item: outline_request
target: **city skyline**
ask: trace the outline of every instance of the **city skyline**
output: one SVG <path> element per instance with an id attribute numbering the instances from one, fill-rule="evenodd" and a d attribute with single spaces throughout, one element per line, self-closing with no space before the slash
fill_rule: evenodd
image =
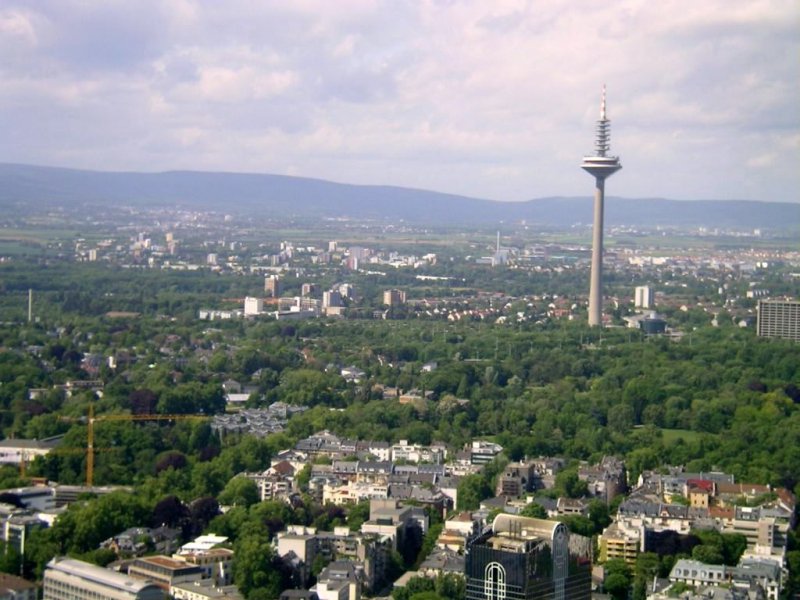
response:
<path id="1" fill-rule="evenodd" d="M 261 4 L 231 2 L 222 7 L 188 1 L 109 4 L 7 2 L 0 11 L 0 46 L 4 54 L 0 115 L 6 127 L 0 146 L 0 161 L 102 170 L 161 171 L 179 169 L 286 174 L 358 184 L 399 185 L 498 200 L 520 200 L 553 195 L 585 195 L 585 178 L 574 172 L 574 157 L 587 153 L 586 130 L 595 119 L 597 94 L 604 81 L 613 92 L 616 143 L 626 151 L 626 176 L 615 181 L 614 196 L 689 199 L 746 199 L 797 202 L 800 83 L 795 76 L 800 62 L 800 6 L 791 2 L 712 3 L 667 5 L 639 2 L 610 6 L 589 3 L 503 4 L 411 2 L 398 6 L 382 2 Z"/>

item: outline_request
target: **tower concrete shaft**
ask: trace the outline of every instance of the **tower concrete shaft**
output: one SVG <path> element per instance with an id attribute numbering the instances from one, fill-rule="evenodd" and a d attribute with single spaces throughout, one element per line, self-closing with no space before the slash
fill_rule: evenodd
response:
<path id="1" fill-rule="evenodd" d="M 603 255 L 604 199 L 605 179 L 597 176 L 594 195 L 593 230 L 592 259 L 591 266 L 588 320 L 590 326 L 597 326 L 602 325 L 602 277 Z"/>
<path id="2" fill-rule="evenodd" d="M 602 276 L 603 256 L 604 200 L 605 179 L 609 177 L 622 168 L 618 157 L 608 155 L 610 148 L 610 123 L 606 115 L 606 95 L 604 86 L 602 96 L 600 118 L 597 123 L 595 146 L 595 155 L 584 157 L 581 167 L 587 172 L 595 177 L 593 238 L 588 321 L 590 326 L 602 326 L 602 312 L 603 280 Z"/>

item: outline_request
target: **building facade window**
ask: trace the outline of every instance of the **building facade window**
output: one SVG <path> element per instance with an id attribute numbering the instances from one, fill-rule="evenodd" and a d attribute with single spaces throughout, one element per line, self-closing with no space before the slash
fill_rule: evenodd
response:
<path id="1" fill-rule="evenodd" d="M 505 600 L 506 596 L 506 572 L 504 566 L 496 562 L 492 562 L 487 565 L 485 570 L 484 585 L 485 596 L 487 600 Z"/>

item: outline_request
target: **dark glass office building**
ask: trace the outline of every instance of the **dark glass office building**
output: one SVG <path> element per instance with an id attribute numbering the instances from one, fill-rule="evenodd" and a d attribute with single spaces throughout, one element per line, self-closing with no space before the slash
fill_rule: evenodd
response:
<path id="1" fill-rule="evenodd" d="M 563 524 L 553 521 L 502 514 L 496 517 L 491 527 L 486 529 L 468 542 L 466 553 L 466 600 L 589 600 L 591 596 L 591 561 L 589 557 L 570 550 L 569 532 Z"/>

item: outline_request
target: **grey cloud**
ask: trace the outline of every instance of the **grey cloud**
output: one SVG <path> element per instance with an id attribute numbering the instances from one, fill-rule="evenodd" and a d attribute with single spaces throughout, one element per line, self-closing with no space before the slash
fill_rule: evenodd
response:
<path id="1" fill-rule="evenodd" d="M 752 198 L 798 200 L 785 192 L 800 185 L 796 164 L 800 126 L 796 107 L 800 94 L 800 4 L 771 2 L 735 3 L 717 0 L 675 8 L 647 1 L 608 5 L 589 2 L 506 4 L 372 0 L 274 2 L 169 0 L 89 3 L 55 0 L 27 3 L 9 0 L 0 9 L 0 77 L 0 119 L 10 125 L 0 143 L 0 160 L 96 168 L 160 170 L 175 168 L 288 172 L 360 182 L 416 186 L 497 198 L 520 199 L 541 195 L 589 193 L 577 163 L 591 147 L 600 86 L 608 82 L 614 146 L 627 168 L 613 180 L 614 195 L 738 197 L 744 188 Z M 682 173 L 680 177 L 662 179 L 663 169 Z M 681 163 L 689 152 L 693 164 Z"/>
<path id="2" fill-rule="evenodd" d="M 107 70 L 124 71 L 134 69 L 159 55 L 168 43 L 167 33 L 164 29 L 157 6 L 150 2 L 114 3 L 105 2 L 79 3 L 58 0 L 37 5 L 40 25 L 41 51 L 53 60 L 79 73 L 94 70 Z"/>

